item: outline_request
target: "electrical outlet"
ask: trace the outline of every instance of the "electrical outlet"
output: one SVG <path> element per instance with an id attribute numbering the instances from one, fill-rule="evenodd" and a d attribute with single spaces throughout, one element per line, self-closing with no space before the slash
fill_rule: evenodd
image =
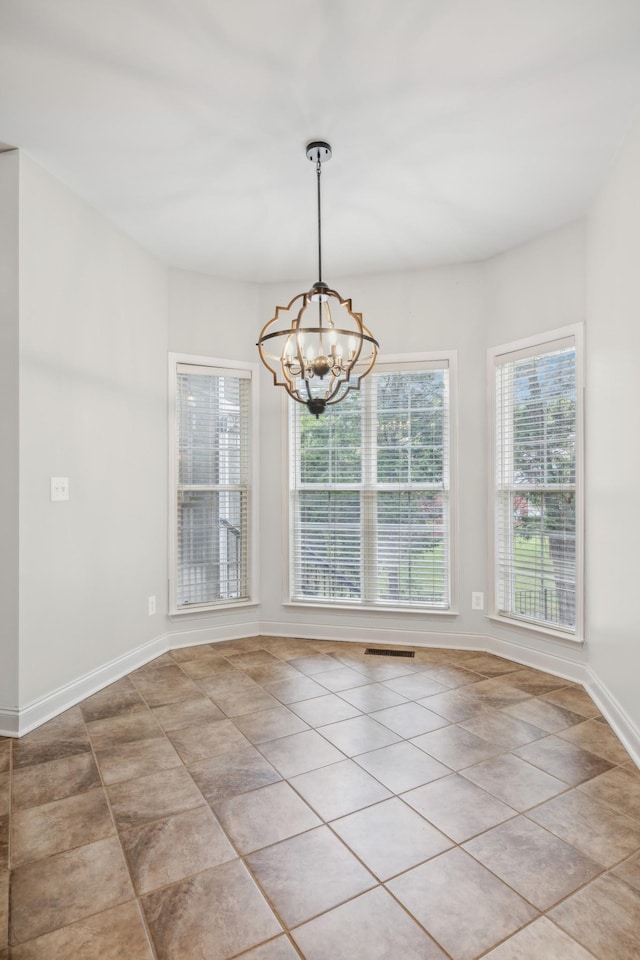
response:
<path id="1" fill-rule="evenodd" d="M 69 477 L 50 477 L 50 498 L 52 502 L 59 501 L 65 501 L 69 500 Z"/>
<path id="2" fill-rule="evenodd" d="M 149 616 L 156 615 L 156 596 L 148 596 L 148 612 Z"/>
<path id="3" fill-rule="evenodd" d="M 484 610 L 484 592 L 472 592 L 472 597 L 471 606 L 472 610 Z"/>

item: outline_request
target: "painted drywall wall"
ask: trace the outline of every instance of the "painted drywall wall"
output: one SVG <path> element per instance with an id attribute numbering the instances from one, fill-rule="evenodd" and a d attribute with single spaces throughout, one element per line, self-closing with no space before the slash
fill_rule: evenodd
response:
<path id="1" fill-rule="evenodd" d="M 638 252 L 640 245 L 640 123 L 630 133 L 589 218 L 587 228 L 587 345 L 586 492 L 588 521 L 586 579 L 588 650 L 589 665 L 633 723 L 640 730 L 640 613 L 637 602 L 639 573 L 638 546 L 640 539 L 640 385 L 637 371 L 640 354 L 640 286 L 638 278 Z"/>
<path id="2" fill-rule="evenodd" d="M 24 154 L 20 157 L 20 526 L 20 701 L 21 709 L 162 633 L 166 603 L 166 395 L 167 297 L 166 270 Z M 70 501 L 50 503 L 49 477 L 69 477 Z M 146 598 L 156 595 L 159 614 L 150 618 Z"/>
<path id="3" fill-rule="evenodd" d="M 485 591 L 486 511 L 484 279 L 483 266 L 474 264 L 428 270 L 346 278 L 330 278 L 343 297 L 348 295 L 381 345 L 381 355 L 456 349 L 458 372 L 458 494 L 455 513 L 460 534 L 456 565 L 458 578 L 457 617 L 377 611 L 320 610 L 284 604 L 283 559 L 286 550 L 287 524 L 285 491 L 287 486 L 284 427 L 285 423 L 283 391 L 275 388 L 265 370 L 262 382 L 262 518 L 263 623 L 273 632 L 295 632 L 303 636 L 326 635 L 382 639 L 402 631 L 414 631 L 427 642 L 438 642 L 438 637 L 454 634 L 475 634 L 483 629 L 484 617 L 470 609 L 471 591 Z M 261 290 L 261 316 L 265 319 L 272 317 L 276 304 L 286 304 L 305 285 L 294 283 L 264 286 Z"/>
<path id="4" fill-rule="evenodd" d="M 579 221 L 490 259 L 485 262 L 487 322 L 486 335 L 488 347 L 494 347 L 585 320 L 585 222 Z"/>
<path id="5" fill-rule="evenodd" d="M 18 364 L 19 330 L 18 247 L 19 229 L 19 157 L 17 151 L 0 153 L 0 450 L 2 454 L 2 467 L 0 471 L 0 608 L 2 612 L 2 622 L 0 628 L 0 711 L 12 712 L 18 708 L 18 656 L 19 634 L 18 579 L 19 536 L 18 504 L 19 492 L 19 369 Z"/>
<path id="6" fill-rule="evenodd" d="M 585 222 L 579 221 L 502 254 L 485 262 L 486 347 L 498 346 L 585 321 L 586 308 L 585 245 Z M 549 640 L 531 629 L 511 626 L 490 619 L 484 630 L 494 637 L 526 648 L 573 661 L 585 662 L 587 648 L 572 641 Z"/>

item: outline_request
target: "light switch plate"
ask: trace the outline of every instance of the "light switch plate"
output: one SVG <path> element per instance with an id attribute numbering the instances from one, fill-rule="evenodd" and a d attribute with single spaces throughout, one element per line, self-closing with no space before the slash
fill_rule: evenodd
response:
<path id="1" fill-rule="evenodd" d="M 51 477 L 50 479 L 51 501 L 65 501 L 69 500 L 69 477 Z"/>

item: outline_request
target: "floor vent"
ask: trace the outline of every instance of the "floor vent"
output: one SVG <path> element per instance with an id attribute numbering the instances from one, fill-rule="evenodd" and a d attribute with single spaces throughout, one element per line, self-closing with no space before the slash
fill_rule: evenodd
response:
<path id="1" fill-rule="evenodd" d="M 412 658 L 415 657 L 415 651 L 400 650 L 392 649 L 366 648 L 365 654 L 369 655 Z"/>

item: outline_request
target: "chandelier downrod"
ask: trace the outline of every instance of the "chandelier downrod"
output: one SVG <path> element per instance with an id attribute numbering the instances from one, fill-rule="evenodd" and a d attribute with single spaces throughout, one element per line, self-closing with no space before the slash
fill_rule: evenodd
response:
<path id="1" fill-rule="evenodd" d="M 353 389 L 359 389 L 361 380 L 371 371 L 377 357 L 378 343 L 363 323 L 361 314 L 354 311 L 350 299 L 344 298 L 324 282 L 322 272 L 322 239 L 321 164 L 332 157 L 331 145 L 324 141 L 313 141 L 306 146 L 306 157 L 316 165 L 318 279 L 309 290 L 294 297 L 286 307 L 278 306 L 274 317 L 264 326 L 257 344 L 262 361 L 272 374 L 275 385 L 284 387 L 292 399 L 307 406 L 310 412 L 317 417 L 325 411 L 326 406 L 340 401 Z M 307 312 L 310 305 L 317 305 L 317 322 L 310 321 Z M 289 312 L 289 325 L 283 322 Z"/>

